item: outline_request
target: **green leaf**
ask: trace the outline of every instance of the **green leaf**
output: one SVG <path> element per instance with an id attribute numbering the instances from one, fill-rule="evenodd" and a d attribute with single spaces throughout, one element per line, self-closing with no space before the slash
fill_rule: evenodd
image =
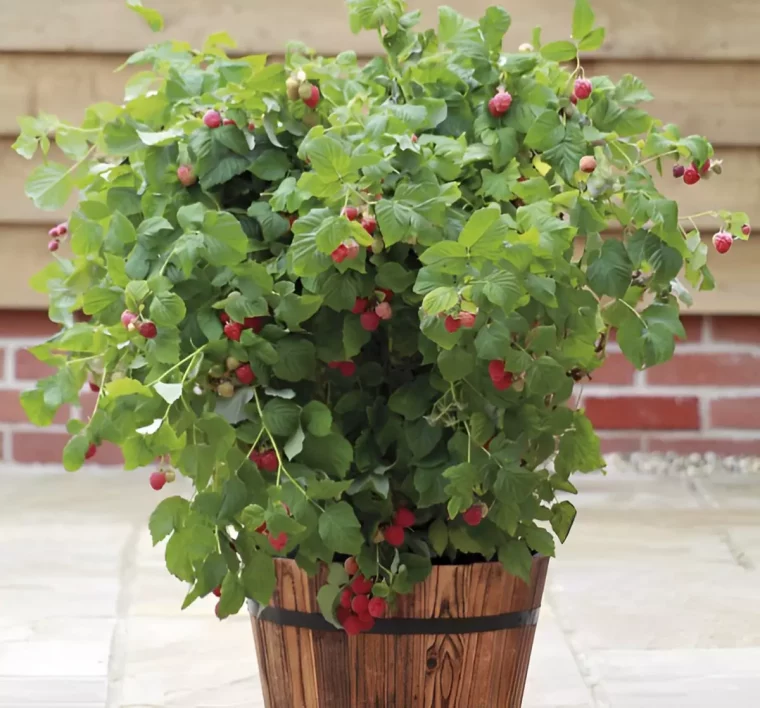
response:
<path id="1" fill-rule="evenodd" d="M 218 604 L 218 616 L 221 620 L 226 617 L 237 613 L 241 608 L 245 600 L 245 589 L 237 573 L 229 570 L 222 583 L 221 590 L 221 597 Z"/>
<path id="2" fill-rule="evenodd" d="M 331 433 L 325 436 L 315 436 L 311 434 L 307 435 L 304 441 L 303 450 L 299 456 L 299 461 L 313 469 L 320 469 L 332 477 L 345 478 L 351 466 L 354 454 L 353 446 L 342 436 L 336 433 Z"/>
<path id="3" fill-rule="evenodd" d="M 49 211 L 61 209 L 66 203 L 71 195 L 74 185 L 72 175 L 66 167 L 57 163 L 49 162 L 38 167 L 30 174 L 25 184 L 26 195 L 30 198 L 38 209 Z"/>
<path id="4" fill-rule="evenodd" d="M 567 41 L 555 41 L 542 46 L 540 52 L 543 58 L 550 61 L 565 62 L 575 60 L 577 55 L 577 49 L 574 43 Z"/>
<path id="5" fill-rule="evenodd" d="M 64 448 L 62 458 L 64 468 L 68 471 L 76 471 L 81 467 L 85 459 L 85 455 L 90 445 L 90 439 L 85 435 L 80 434 L 70 438 Z"/>
<path id="6" fill-rule="evenodd" d="M 428 529 L 428 537 L 432 548 L 438 556 L 442 556 L 448 544 L 448 530 L 445 522 L 440 519 L 435 519 Z"/>
<path id="7" fill-rule="evenodd" d="M 248 240 L 238 220 L 231 214 L 224 212 L 206 212 L 203 221 L 204 243 L 209 261 L 214 265 L 229 266 L 238 264 L 246 257 L 248 249 Z"/>
<path id="8" fill-rule="evenodd" d="M 577 510 L 571 502 L 565 500 L 561 502 L 554 504 L 551 511 L 551 524 L 553 529 L 562 544 L 565 542 L 574 522 L 577 512 Z"/>
<path id="9" fill-rule="evenodd" d="M 595 15 L 588 0 L 575 0 L 572 25 L 572 37 L 576 40 L 582 40 L 593 28 L 595 19 Z"/>
<path id="10" fill-rule="evenodd" d="M 277 342 L 275 349 L 279 358 L 273 368 L 274 375 L 286 381 L 294 382 L 314 379 L 316 367 L 316 353 L 314 345 L 310 340 L 289 336 Z"/>
<path id="11" fill-rule="evenodd" d="M 158 505 L 151 515 L 149 521 L 149 528 L 154 547 L 156 545 L 174 531 L 179 529 L 182 525 L 189 511 L 190 507 L 189 502 L 185 499 L 178 496 L 174 496 L 162 500 Z"/>
<path id="12" fill-rule="evenodd" d="M 581 51 L 596 51 L 603 45 L 606 35 L 606 31 L 604 27 L 599 27 L 590 32 L 579 42 L 578 49 Z"/>
<path id="13" fill-rule="evenodd" d="M 528 389 L 532 394 L 544 396 L 555 392 L 566 381 L 566 373 L 564 368 L 555 360 L 548 356 L 541 356 L 532 363 L 527 371 L 526 384 Z"/>
<path id="14" fill-rule="evenodd" d="M 458 243 L 468 248 L 472 247 L 479 239 L 483 237 L 493 223 L 499 219 L 501 210 L 492 208 L 485 208 L 474 212 L 467 222 L 464 228 L 458 238 Z"/>
<path id="15" fill-rule="evenodd" d="M 258 178 L 268 181 L 274 181 L 282 179 L 287 173 L 290 168 L 290 161 L 284 150 L 270 149 L 265 151 L 251 164 L 251 170 Z"/>
<path id="16" fill-rule="evenodd" d="M 276 585 L 275 567 L 273 558 L 262 552 L 254 551 L 249 560 L 245 563 L 241 577 L 246 596 L 251 598 L 262 605 L 268 605 Z"/>
<path id="17" fill-rule="evenodd" d="M 501 49 L 502 42 L 504 37 L 511 25 L 511 16 L 503 7 L 492 6 L 487 8 L 485 13 L 479 24 L 484 37 L 489 47 L 494 50 Z"/>
<path id="18" fill-rule="evenodd" d="M 341 501 L 327 507 L 319 519 L 319 533 L 326 546 L 333 552 L 354 555 L 360 551 L 364 541 L 360 524 L 351 506 L 346 502 Z"/>
<path id="19" fill-rule="evenodd" d="M 267 402 L 263 409 L 264 417 L 264 423 L 273 435 L 284 437 L 288 437 L 294 433 L 299 426 L 301 412 L 301 408 L 296 403 L 277 398 Z"/>
<path id="20" fill-rule="evenodd" d="M 521 579 L 526 583 L 530 582 L 530 578 L 532 565 L 532 554 L 525 541 L 522 540 L 512 539 L 499 547 L 498 552 L 499 561 L 509 573 Z"/>
<path id="21" fill-rule="evenodd" d="M 563 140 L 565 133 L 565 128 L 556 110 L 546 110 L 539 115 L 531 126 L 525 138 L 525 145 L 535 150 L 542 151 L 548 150 Z"/>
<path id="22" fill-rule="evenodd" d="M 338 598 L 342 591 L 342 589 L 339 585 L 325 584 L 319 590 L 317 594 L 317 603 L 323 617 L 337 628 L 342 630 L 342 628 L 335 615 Z"/>
<path id="23" fill-rule="evenodd" d="M 443 378 L 450 382 L 455 382 L 467 377 L 475 368 L 475 359 L 474 352 L 470 352 L 460 347 L 454 347 L 453 349 L 441 351 L 438 357 L 437 364 Z"/>
<path id="24" fill-rule="evenodd" d="M 566 479 L 574 472 L 591 472 L 604 468 L 604 460 L 601 455 L 600 448 L 600 441 L 594 432 L 592 424 L 582 412 L 574 412 L 574 427 L 563 434 L 561 438 L 557 455 L 555 459 L 555 472 Z"/>
<path id="25" fill-rule="evenodd" d="M 115 399 L 124 396 L 135 394 L 151 397 L 153 393 L 152 389 L 148 387 L 136 380 L 124 377 L 120 379 L 112 380 L 106 385 L 105 392 L 108 396 Z"/>
<path id="26" fill-rule="evenodd" d="M 589 286 L 599 295 L 608 295 L 615 298 L 622 298 L 630 285 L 633 266 L 623 243 L 613 239 L 609 239 L 604 242 L 599 258 L 590 265 L 587 271 Z"/>
<path id="27" fill-rule="evenodd" d="M 150 308 L 150 316 L 152 321 L 159 326 L 175 326 L 180 324 L 186 315 L 186 309 L 184 301 L 177 294 L 170 292 L 162 292 L 154 295 Z"/>
<path id="28" fill-rule="evenodd" d="M 154 32 L 160 32 L 164 27 L 164 21 L 161 13 L 154 9 L 144 7 L 141 0 L 126 0 L 127 6 L 140 15 Z"/>
<path id="29" fill-rule="evenodd" d="M 323 437 L 329 435 L 332 427 L 332 414 L 329 408 L 324 404 L 318 401 L 310 401 L 304 408 L 302 412 L 303 421 L 309 433 L 317 437 Z"/>

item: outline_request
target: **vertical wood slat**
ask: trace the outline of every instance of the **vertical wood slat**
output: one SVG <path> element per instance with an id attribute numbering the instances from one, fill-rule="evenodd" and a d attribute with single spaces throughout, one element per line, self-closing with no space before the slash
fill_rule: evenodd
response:
<path id="1" fill-rule="evenodd" d="M 351 638 L 341 632 L 323 632 L 284 626 L 252 619 L 266 708 L 469 708 L 520 708 L 536 626 L 488 632 L 454 635 L 385 635 L 363 634 Z M 539 608 L 549 559 L 536 557 L 533 563 L 530 586 L 506 573 L 499 563 L 485 563 L 462 566 L 435 566 L 430 577 L 397 602 L 394 618 L 455 618 L 488 616 Z M 309 578 L 292 560 L 276 560 L 277 582 L 271 605 L 300 612 L 317 613 L 316 595 L 325 575 Z"/>

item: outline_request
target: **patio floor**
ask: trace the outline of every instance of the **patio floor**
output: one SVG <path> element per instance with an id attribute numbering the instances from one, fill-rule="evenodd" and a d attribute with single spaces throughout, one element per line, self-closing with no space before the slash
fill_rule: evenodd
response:
<path id="1" fill-rule="evenodd" d="M 570 538 L 551 564 L 523 708 L 756 708 L 760 690 L 760 475 L 722 475 L 698 477 L 662 477 L 614 470 L 605 478 L 598 474 L 577 479 L 579 515 Z M 145 472 L 88 471 L 76 473 L 0 469 L 0 706 L 7 708 L 263 708 L 249 623 L 245 613 L 219 624 L 213 615 L 214 598 L 206 598 L 180 613 L 185 586 L 165 573 L 161 548 L 153 549 L 147 530 L 147 517 L 159 497 L 149 489 Z"/>

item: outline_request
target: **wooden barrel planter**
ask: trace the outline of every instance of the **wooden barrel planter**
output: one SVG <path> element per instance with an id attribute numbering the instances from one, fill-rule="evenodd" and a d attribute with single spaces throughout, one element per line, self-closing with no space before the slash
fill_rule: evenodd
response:
<path id="1" fill-rule="evenodd" d="M 266 708 L 520 708 L 549 559 L 534 556 L 530 585 L 508 574 L 498 562 L 456 566 L 434 566 L 431 576 L 398 602 L 394 617 L 378 620 L 373 631 L 352 638 L 331 626 L 319 613 L 316 598 L 322 579 L 308 577 L 292 560 L 276 559 L 277 584 L 270 606 L 260 608 L 249 602 Z"/>

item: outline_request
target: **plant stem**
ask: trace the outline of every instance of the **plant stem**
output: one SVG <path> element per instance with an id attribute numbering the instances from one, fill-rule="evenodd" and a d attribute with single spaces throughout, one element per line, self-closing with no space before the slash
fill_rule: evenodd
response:
<path id="1" fill-rule="evenodd" d="M 186 362 L 191 359 L 192 359 L 200 353 L 203 352 L 208 345 L 207 343 L 180 361 L 155 379 L 150 383 L 146 384 L 147 386 L 151 386 L 158 382 L 162 381 L 166 376 L 181 366 Z M 188 371 L 192 368 L 188 367 Z M 183 380 L 184 383 L 184 377 Z"/>
<path id="2" fill-rule="evenodd" d="M 643 319 L 638 311 L 624 300 L 620 299 L 616 301 L 622 303 L 626 307 L 646 326 L 646 322 Z"/>

